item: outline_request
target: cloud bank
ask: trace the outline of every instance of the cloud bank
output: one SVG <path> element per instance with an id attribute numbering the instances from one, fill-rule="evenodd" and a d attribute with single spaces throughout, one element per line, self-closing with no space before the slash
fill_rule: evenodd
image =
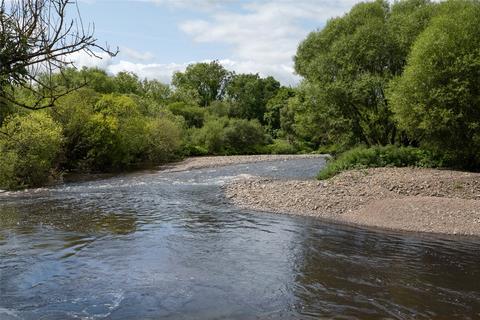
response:
<path id="1" fill-rule="evenodd" d="M 171 10 L 186 10 L 195 11 L 200 18 L 182 21 L 176 26 L 196 43 L 215 43 L 227 45 L 230 52 L 228 58 L 219 60 L 227 69 L 240 73 L 258 73 L 262 76 L 273 76 L 279 80 L 285 85 L 295 85 L 300 79 L 294 72 L 292 59 L 295 54 L 299 42 L 305 38 L 312 29 L 311 25 L 322 26 L 329 18 L 341 15 L 349 10 L 359 0 L 343 0 L 337 1 L 315 0 L 266 0 L 262 1 L 180 0 L 137 0 L 154 4 L 157 11 L 167 8 Z M 184 70 L 187 65 L 197 61 L 174 61 L 167 63 L 156 63 L 154 53 L 146 52 L 139 52 L 132 48 L 121 48 L 121 53 L 118 58 L 111 59 L 106 57 L 99 61 L 94 61 L 88 57 L 79 55 L 77 64 L 81 66 L 88 66 L 97 65 L 112 73 L 123 71 L 135 72 L 141 77 L 158 79 L 164 82 L 169 82 L 173 71 Z"/>

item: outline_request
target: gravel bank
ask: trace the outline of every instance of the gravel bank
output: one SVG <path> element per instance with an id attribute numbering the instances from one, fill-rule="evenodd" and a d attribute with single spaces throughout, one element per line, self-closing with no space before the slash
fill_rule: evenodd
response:
<path id="1" fill-rule="evenodd" d="M 183 171 L 188 170 L 223 166 L 246 163 L 282 160 L 296 159 L 309 158 L 323 158 L 327 157 L 326 155 L 310 154 L 304 155 L 250 155 L 228 156 L 216 156 L 194 157 L 188 158 L 180 162 L 163 167 L 168 171 Z"/>
<path id="2" fill-rule="evenodd" d="M 411 168 L 376 168 L 372 169 L 347 171 L 326 181 L 290 181 L 254 178 L 237 180 L 225 187 L 226 196 L 235 204 L 245 208 L 273 212 L 305 215 L 347 223 L 399 230 L 469 235 L 480 235 L 480 174 L 443 170 Z"/>

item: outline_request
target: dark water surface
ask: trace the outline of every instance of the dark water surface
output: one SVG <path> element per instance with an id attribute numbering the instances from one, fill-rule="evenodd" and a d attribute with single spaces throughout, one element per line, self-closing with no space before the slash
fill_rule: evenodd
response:
<path id="1" fill-rule="evenodd" d="M 213 169 L 194 170 L 187 172 L 144 172 L 88 182 L 70 183 L 52 188 L 0 195 L 0 319 L 277 319 L 335 317 L 339 319 L 480 319 L 480 239 L 401 233 L 386 233 L 381 231 L 323 223 L 309 218 L 259 213 L 236 209 L 223 196 L 221 186 L 231 178 L 240 174 L 304 178 L 315 175 L 323 160 L 306 159 L 237 165 Z"/>

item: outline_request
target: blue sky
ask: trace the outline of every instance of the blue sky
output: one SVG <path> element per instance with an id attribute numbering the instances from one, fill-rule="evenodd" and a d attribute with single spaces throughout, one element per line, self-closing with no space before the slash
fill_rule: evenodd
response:
<path id="1" fill-rule="evenodd" d="M 111 59 L 107 57 L 101 60 L 94 59 L 84 54 L 74 56 L 78 66 L 98 66 L 112 73 L 123 71 L 131 71 L 137 73 L 140 77 L 155 78 L 168 83 L 172 73 L 177 70 L 182 70 L 190 63 L 201 61 L 219 60 L 226 68 L 238 72 L 258 73 L 263 76 L 273 75 L 285 85 L 295 85 L 299 80 L 298 76 L 294 75 L 292 59 L 298 44 L 311 31 L 324 25 L 328 18 L 340 15 L 349 10 L 358 0 L 329 1 L 325 0 L 149 0 L 80 0 L 78 4 L 84 23 L 95 23 L 95 35 L 101 44 L 106 42 L 113 47 L 119 46 L 121 53 L 116 57 Z"/>

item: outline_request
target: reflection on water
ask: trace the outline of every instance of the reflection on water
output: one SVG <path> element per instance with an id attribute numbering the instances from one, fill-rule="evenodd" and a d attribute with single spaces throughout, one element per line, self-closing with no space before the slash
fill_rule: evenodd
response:
<path id="1" fill-rule="evenodd" d="M 74 211 L 61 207 L 56 207 L 54 203 L 47 202 L 33 208 L 26 206 L 0 207 L 0 230 L 4 230 L 13 229 L 17 232 L 29 234 L 39 226 L 69 231 L 84 232 L 94 232 L 98 233 L 105 232 L 109 232 L 115 234 L 127 234 L 136 231 L 136 218 L 134 214 L 130 213 L 103 213 L 100 211 Z"/>
<path id="2" fill-rule="evenodd" d="M 0 319 L 210 319 L 214 318 L 241 319 L 249 318 L 276 319 L 331 317 L 381 319 L 480 318 L 480 240 L 476 238 L 455 238 L 431 235 L 425 236 L 400 233 L 392 233 L 324 223 L 307 218 L 250 212 L 233 208 L 223 196 L 220 186 L 233 177 L 242 174 L 306 178 L 315 174 L 324 161 L 309 159 L 238 165 L 215 169 L 193 170 L 189 172 L 144 172 L 88 182 L 69 183 L 59 187 L 0 195 Z"/>

